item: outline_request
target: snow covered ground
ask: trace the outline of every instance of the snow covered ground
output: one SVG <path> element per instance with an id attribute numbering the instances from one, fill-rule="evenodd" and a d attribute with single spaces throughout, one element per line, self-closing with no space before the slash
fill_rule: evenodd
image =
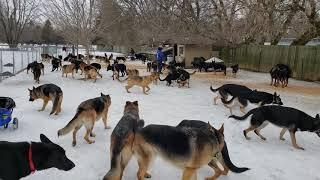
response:
<path id="1" fill-rule="evenodd" d="M 208 89 L 212 82 L 214 87 L 221 85 L 224 79 L 216 76 L 193 75 L 191 82 L 191 88 L 166 87 L 164 82 L 151 86 L 150 95 L 144 95 L 139 87 L 133 88 L 131 94 L 126 93 L 124 85 L 116 81 L 112 81 L 111 72 L 107 72 L 105 69 L 101 70 L 103 77 L 96 82 L 79 80 L 81 75 L 77 74 L 75 79 L 61 77 L 61 72 L 49 72 L 50 67 L 48 66 L 44 75 L 40 79 L 41 84 L 48 83 L 53 83 L 61 87 L 64 93 L 64 97 L 61 114 L 57 116 L 49 116 L 51 108 L 51 103 L 43 113 L 37 111 L 42 105 L 42 101 L 28 102 L 28 89 L 35 85 L 31 74 L 21 73 L 0 83 L 0 95 L 14 98 L 17 105 L 14 111 L 14 116 L 19 118 L 19 129 L 15 130 L 11 128 L 5 130 L 0 128 L 0 140 L 13 141 L 39 141 L 39 133 L 44 133 L 53 141 L 59 144 L 66 150 L 67 156 L 75 162 L 76 167 L 68 172 L 60 171 L 53 169 L 37 172 L 24 179 L 29 180 L 51 180 L 55 179 L 64 180 L 96 180 L 101 179 L 109 169 L 110 162 L 109 151 L 111 130 L 104 130 L 102 121 L 95 123 L 94 131 L 97 136 L 94 144 L 90 145 L 83 140 L 84 129 L 79 130 L 77 139 L 78 143 L 76 147 L 71 147 L 72 133 L 62 137 L 57 138 L 57 130 L 65 126 L 74 115 L 77 107 L 84 100 L 98 96 L 101 92 L 111 95 L 112 104 L 109 110 L 109 125 L 114 127 L 120 119 L 123 113 L 123 108 L 126 101 L 139 100 L 140 116 L 148 124 L 163 124 L 176 126 L 182 119 L 199 119 L 206 122 L 208 121 L 217 128 L 225 122 L 225 138 L 228 145 L 231 160 L 237 165 L 251 168 L 251 170 L 240 174 L 230 173 L 226 176 L 221 176 L 220 180 L 278 180 L 283 179 L 298 180 L 302 179 L 309 180 L 320 180 L 320 172 L 318 167 L 320 151 L 320 139 L 315 134 L 304 132 L 297 132 L 297 142 L 306 149 L 305 151 L 297 150 L 292 147 L 289 134 L 285 135 L 286 141 L 279 141 L 279 134 L 281 129 L 270 125 L 261 132 L 267 139 L 266 143 L 252 133 L 248 135 L 253 138 L 249 141 L 244 138 L 242 132 L 248 125 L 249 121 L 240 122 L 227 118 L 230 112 L 220 102 L 216 107 L 212 103 L 213 93 Z M 313 116 L 320 111 L 320 93 L 310 94 L 298 91 L 286 91 L 278 88 L 285 105 L 300 109 Z M 150 170 L 153 180 L 170 180 L 181 179 L 182 171 L 159 158 L 154 163 Z M 269 84 L 269 76 L 265 74 L 240 71 L 238 78 L 228 78 L 224 80 L 253 85 L 256 83 L 265 85 Z M 132 159 L 125 170 L 123 179 L 128 180 L 136 179 L 137 165 L 136 159 Z M 305 88 L 313 88 L 314 92 L 319 92 L 320 84 L 291 80 L 289 85 Z M 213 172 L 209 167 L 203 167 L 198 172 L 198 179 L 204 179 L 204 177 L 211 176 Z M 274 88 L 266 88 L 268 92 L 273 92 Z M 235 110 L 235 114 L 240 114 L 240 110 Z"/>

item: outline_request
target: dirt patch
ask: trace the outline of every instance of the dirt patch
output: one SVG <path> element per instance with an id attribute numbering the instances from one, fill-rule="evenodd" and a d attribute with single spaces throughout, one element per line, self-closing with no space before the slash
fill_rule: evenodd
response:
<path id="1" fill-rule="evenodd" d="M 196 78 L 209 83 L 219 84 L 220 85 L 228 83 L 233 83 L 237 84 L 244 85 L 252 89 L 264 90 L 265 91 L 271 92 L 290 93 L 295 93 L 309 95 L 315 96 L 316 95 L 320 96 L 320 84 L 319 87 L 309 86 L 297 85 L 290 83 L 292 84 L 289 83 L 288 87 L 283 88 L 281 87 L 277 87 L 271 86 L 269 82 L 243 82 L 239 79 L 229 76 L 225 76 L 221 73 L 215 73 L 217 74 L 211 73 L 205 73 L 207 74 L 202 73 L 198 73 L 193 76 Z"/>

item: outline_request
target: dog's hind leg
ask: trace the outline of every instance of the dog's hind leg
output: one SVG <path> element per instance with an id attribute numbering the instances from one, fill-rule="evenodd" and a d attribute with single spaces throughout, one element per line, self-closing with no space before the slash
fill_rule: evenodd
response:
<path id="1" fill-rule="evenodd" d="M 86 123 L 84 124 L 86 128 L 86 132 L 84 138 L 88 144 L 91 144 L 95 142 L 95 141 L 89 139 L 89 136 L 94 136 L 94 134 L 92 132 L 94 126 L 94 122 L 95 118 L 90 119 L 88 122 L 84 122 Z"/>
<path id="2" fill-rule="evenodd" d="M 293 147 L 297 149 L 304 150 L 304 148 L 299 146 L 296 142 L 295 131 L 291 130 L 289 130 L 290 134 Z"/>
<path id="3" fill-rule="evenodd" d="M 260 131 L 264 128 L 269 124 L 266 120 L 265 122 L 256 129 L 254 130 L 255 134 L 257 134 L 262 140 L 266 140 L 266 138 L 260 134 Z"/>
<path id="4" fill-rule="evenodd" d="M 125 86 L 127 93 L 132 93 L 128 90 L 134 86 L 132 85 L 127 84 L 129 85 Z"/>
<path id="5" fill-rule="evenodd" d="M 193 177 L 194 177 L 193 180 L 197 180 L 197 176 L 196 173 L 197 169 L 195 168 L 190 168 L 186 167 L 183 172 L 183 176 L 182 180 L 191 180 L 192 178 Z"/>
<path id="6" fill-rule="evenodd" d="M 147 88 L 146 92 L 149 92 L 150 91 L 150 87 L 148 86 L 145 87 Z"/>
<path id="7" fill-rule="evenodd" d="M 284 141 L 286 139 L 284 138 L 283 137 L 287 130 L 287 128 L 283 128 L 280 133 L 280 140 Z"/>
<path id="8" fill-rule="evenodd" d="M 72 145 L 73 147 L 76 146 L 76 137 L 77 131 L 83 126 L 81 125 L 77 126 L 76 126 L 73 132 L 73 138 Z"/>

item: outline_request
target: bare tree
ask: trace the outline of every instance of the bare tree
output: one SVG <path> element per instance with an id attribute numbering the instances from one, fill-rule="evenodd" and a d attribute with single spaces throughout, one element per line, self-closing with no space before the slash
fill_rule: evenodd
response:
<path id="1" fill-rule="evenodd" d="M 15 48 L 21 40 L 21 36 L 27 24 L 29 24 L 29 23 L 37 18 L 38 12 L 39 2 L 36 0 L 0 0 L 0 23 L 4 32 L 5 38 L 10 47 Z"/>
<path id="2" fill-rule="evenodd" d="M 89 55 L 91 45 L 93 40 L 97 35 L 101 29 L 99 22 L 99 15 L 98 0 L 47 0 L 44 5 L 46 12 L 45 14 L 56 27 L 67 41 L 73 44 L 83 44 L 86 49 L 86 54 Z"/>

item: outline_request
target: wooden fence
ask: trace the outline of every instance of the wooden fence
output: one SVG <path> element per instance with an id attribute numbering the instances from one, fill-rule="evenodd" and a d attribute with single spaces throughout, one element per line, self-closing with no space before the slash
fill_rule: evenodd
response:
<path id="1" fill-rule="evenodd" d="M 238 63 L 240 66 L 240 68 L 259 72 L 269 72 L 272 67 L 276 64 L 281 63 L 289 65 L 292 70 L 292 76 L 298 79 L 314 81 L 320 81 L 320 46 L 254 46 L 249 45 L 236 48 L 223 48 L 220 52 L 220 57 L 227 63 L 233 64 Z"/>

